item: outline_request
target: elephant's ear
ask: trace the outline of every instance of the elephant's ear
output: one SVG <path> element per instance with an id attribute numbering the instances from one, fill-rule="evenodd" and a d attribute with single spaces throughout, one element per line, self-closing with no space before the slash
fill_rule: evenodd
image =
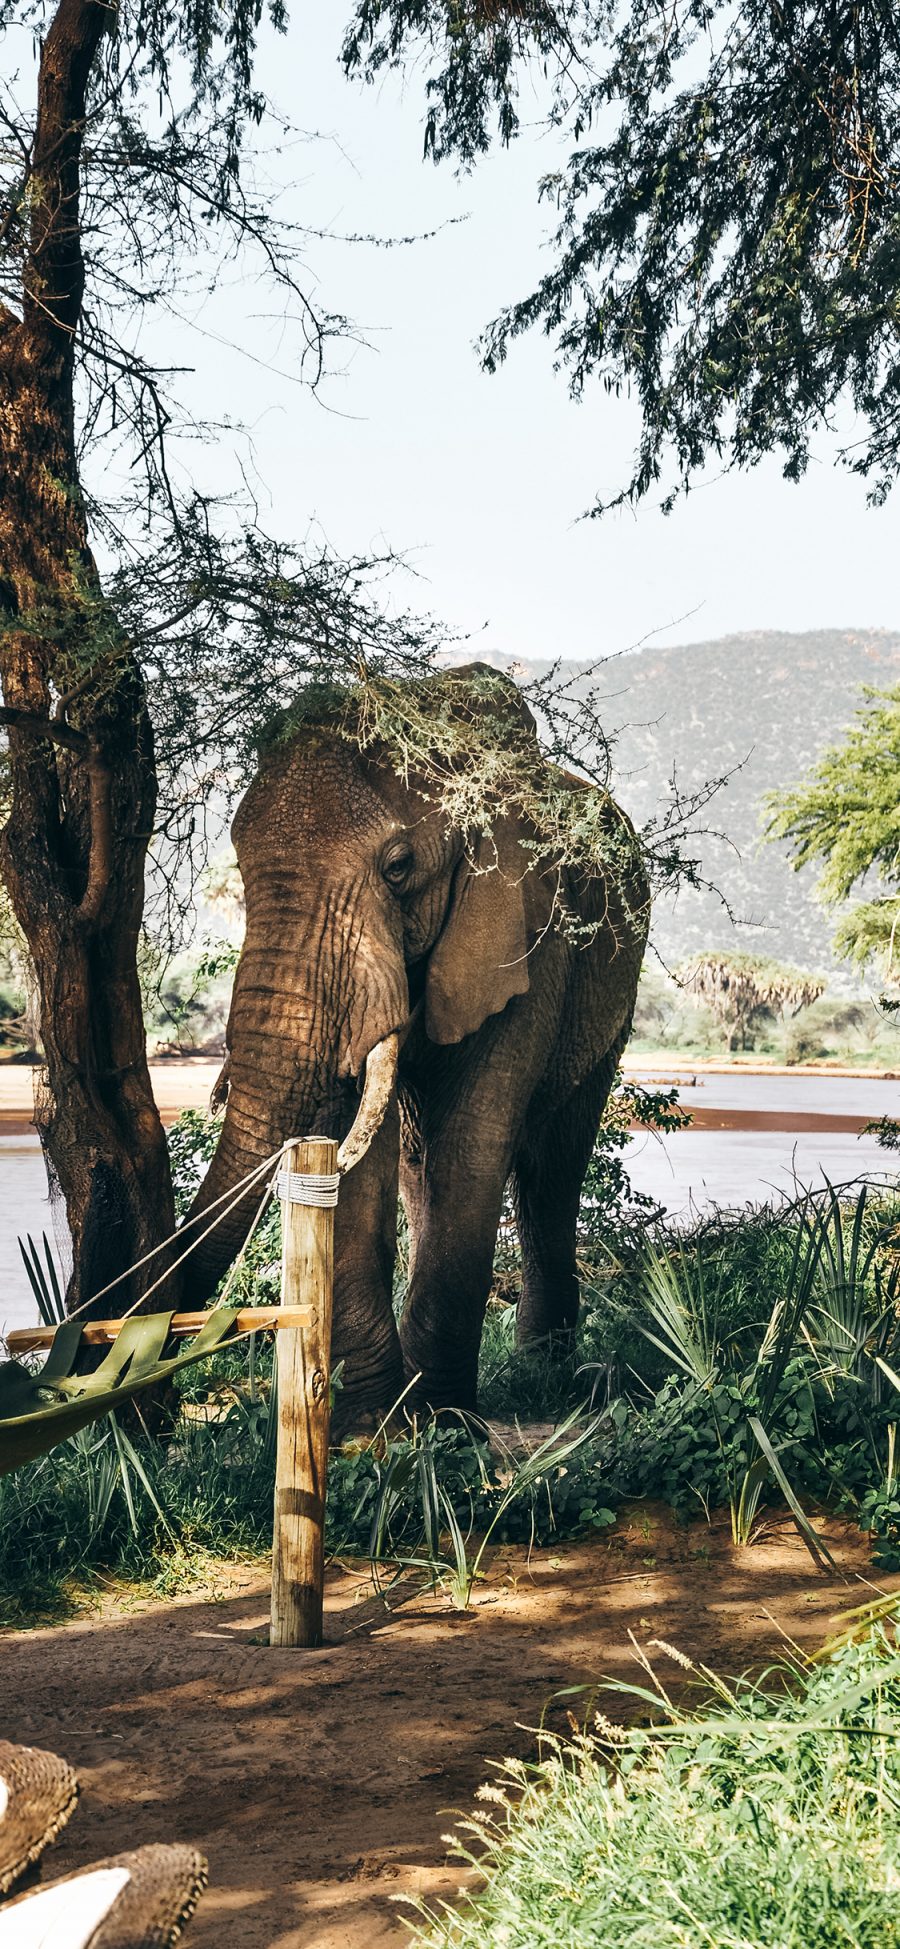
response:
<path id="1" fill-rule="evenodd" d="M 456 870 L 448 917 L 429 959 L 426 983 L 426 1031 L 432 1042 L 452 1044 L 475 1032 L 489 1016 L 500 1012 L 511 998 L 529 990 L 529 949 L 534 943 L 539 912 L 548 917 L 551 904 L 514 833 L 501 823 L 491 837 L 478 839 L 471 855 L 463 858 Z"/>

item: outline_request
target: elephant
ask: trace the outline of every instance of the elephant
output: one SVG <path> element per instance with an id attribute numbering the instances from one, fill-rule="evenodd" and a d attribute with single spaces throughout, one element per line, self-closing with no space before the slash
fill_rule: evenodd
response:
<path id="1" fill-rule="evenodd" d="M 603 873 L 542 861 L 525 815 L 501 808 L 476 832 L 455 826 L 421 782 L 400 776 L 385 748 L 350 741 L 323 713 L 268 744 L 233 822 L 233 838 L 246 895 L 246 936 L 235 979 L 226 1040 L 227 1101 L 218 1146 L 190 1217 L 198 1217 L 292 1135 L 341 1137 L 357 1163 L 343 1178 L 336 1215 L 333 1361 L 344 1363 L 336 1407 L 342 1429 L 371 1425 L 413 1383 L 407 1398 L 431 1407 L 476 1411 L 479 1347 L 505 1193 L 510 1184 L 523 1261 L 517 1338 L 559 1344 L 577 1319 L 576 1224 L 582 1187 L 603 1110 L 630 1027 L 648 926 L 649 894 L 633 830 L 610 799 L 604 816 L 626 842 L 623 870 Z M 209 1294 L 243 1241 L 259 1188 L 197 1245 L 191 1293 Z M 470 708 L 497 708 L 532 739 L 535 725 L 514 681 L 480 664 L 453 673 Z M 409 1225 L 409 1276 L 399 1328 L 392 1307 L 399 1190 Z M 558 787 L 580 795 L 596 790 L 583 779 L 555 771 Z"/>

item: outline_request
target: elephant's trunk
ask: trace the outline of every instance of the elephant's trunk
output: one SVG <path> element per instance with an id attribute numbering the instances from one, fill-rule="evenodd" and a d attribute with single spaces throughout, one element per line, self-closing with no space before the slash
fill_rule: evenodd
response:
<path id="1" fill-rule="evenodd" d="M 297 1087 L 295 1051 L 284 1050 L 286 1073 L 292 1076 L 291 1088 L 276 1100 L 260 1088 L 260 1073 L 249 1073 L 247 1064 L 232 1069 L 225 1119 L 218 1147 L 189 1214 L 192 1236 L 198 1241 L 188 1260 L 186 1286 L 191 1303 L 202 1301 L 212 1292 L 243 1243 L 263 1195 L 266 1179 L 264 1175 L 239 1195 L 239 1181 L 263 1163 L 287 1138 L 312 1134 L 312 1125 L 334 1127 L 335 1115 L 327 1101 L 333 1092 L 319 1065 L 312 1061 Z M 353 1124 L 339 1150 L 339 1168 L 346 1172 L 362 1159 L 383 1121 L 396 1079 L 399 1038 L 394 1032 L 375 1045 L 366 1061 L 363 1092 Z M 201 1236 L 214 1219 L 218 1221 L 205 1237 Z"/>

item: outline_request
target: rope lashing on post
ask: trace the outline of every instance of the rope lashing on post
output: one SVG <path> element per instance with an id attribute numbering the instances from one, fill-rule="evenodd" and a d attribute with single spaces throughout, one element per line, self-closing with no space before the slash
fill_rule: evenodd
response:
<path id="1" fill-rule="evenodd" d="M 277 1173 L 275 1180 L 275 1190 L 280 1202 L 318 1208 L 331 1208 L 337 1206 L 341 1173 L 318 1174 L 284 1170 Z"/>
<path id="2" fill-rule="evenodd" d="M 341 1174 L 358 1162 L 358 1155 L 337 1156 L 337 1169 L 324 1173 L 277 1170 L 296 1140 L 288 1140 L 207 1206 L 76 1308 L 54 1332 L 46 1364 L 35 1374 L 14 1359 L 0 1363 L 0 1476 L 38 1456 L 140 1392 L 169 1380 L 181 1367 L 205 1357 L 240 1332 L 260 1330 L 256 1318 L 240 1327 L 238 1310 L 225 1304 L 271 1197 L 276 1194 L 283 1203 L 327 1210 L 336 1207 Z M 216 1228 L 253 1192 L 261 1193 L 254 1217 L 229 1271 L 217 1308 L 200 1316 L 141 1313 L 148 1299 Z M 88 1376 L 76 1371 L 84 1330 L 80 1315 L 173 1245 L 184 1247 L 117 1320 L 114 1344 L 99 1368 Z M 167 1357 L 164 1351 L 173 1331 L 194 1335 L 190 1351 Z M 276 1326 L 284 1307 L 268 1309 Z"/>

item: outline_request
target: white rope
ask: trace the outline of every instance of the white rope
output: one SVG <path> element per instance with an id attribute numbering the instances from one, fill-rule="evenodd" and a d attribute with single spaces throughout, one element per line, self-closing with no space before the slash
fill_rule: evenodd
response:
<path id="1" fill-rule="evenodd" d="M 119 1318 L 128 1320 L 146 1301 L 239 1204 L 297 1140 L 291 1138 L 201 1211 L 189 1218 L 171 1234 L 96 1293 L 91 1295 L 68 1314 L 66 1319 L 73 1319 L 96 1303 L 212 1212 L 218 1213 L 213 1219 L 139 1296 Z M 340 1174 L 319 1174 L 281 1171 L 270 1179 L 249 1230 L 234 1260 L 220 1301 L 221 1305 L 270 1198 L 275 1192 L 282 1201 L 322 1208 L 331 1208 L 337 1205 Z"/>
<path id="2" fill-rule="evenodd" d="M 315 1208 L 332 1208 L 337 1205 L 340 1180 L 340 1173 L 314 1173 L 282 1170 L 277 1173 L 274 1181 L 276 1194 L 281 1202 Z"/>
<path id="3" fill-rule="evenodd" d="M 246 1186 L 218 1216 L 209 1227 L 189 1244 L 184 1252 L 169 1265 L 164 1270 L 152 1284 L 144 1290 L 128 1309 L 117 1318 L 128 1319 L 143 1306 L 150 1295 L 168 1280 L 171 1275 L 191 1254 L 194 1250 L 243 1199 L 250 1187 Z M 273 1182 L 266 1185 L 262 1202 L 257 1214 L 259 1218 L 273 1189 Z M 246 1237 L 237 1254 L 232 1269 L 239 1264 L 248 1242 Z"/>
<path id="4" fill-rule="evenodd" d="M 175 1240 L 179 1239 L 195 1224 L 229 1200 L 227 1206 L 188 1246 L 186 1250 L 141 1297 L 141 1301 L 168 1277 L 171 1272 L 227 1217 L 239 1202 L 280 1158 L 293 1140 L 288 1140 L 261 1163 L 202 1210 L 187 1220 L 165 1239 L 151 1249 L 132 1265 L 74 1309 L 67 1317 L 73 1318 L 107 1294 L 156 1256 Z"/>
<path id="5" fill-rule="evenodd" d="M 245 1238 L 230 1268 L 220 1297 L 217 1303 L 219 1307 L 224 1306 L 237 1276 L 242 1260 L 246 1254 L 274 1191 L 274 1177 L 265 1187 L 264 1192 Z"/>

